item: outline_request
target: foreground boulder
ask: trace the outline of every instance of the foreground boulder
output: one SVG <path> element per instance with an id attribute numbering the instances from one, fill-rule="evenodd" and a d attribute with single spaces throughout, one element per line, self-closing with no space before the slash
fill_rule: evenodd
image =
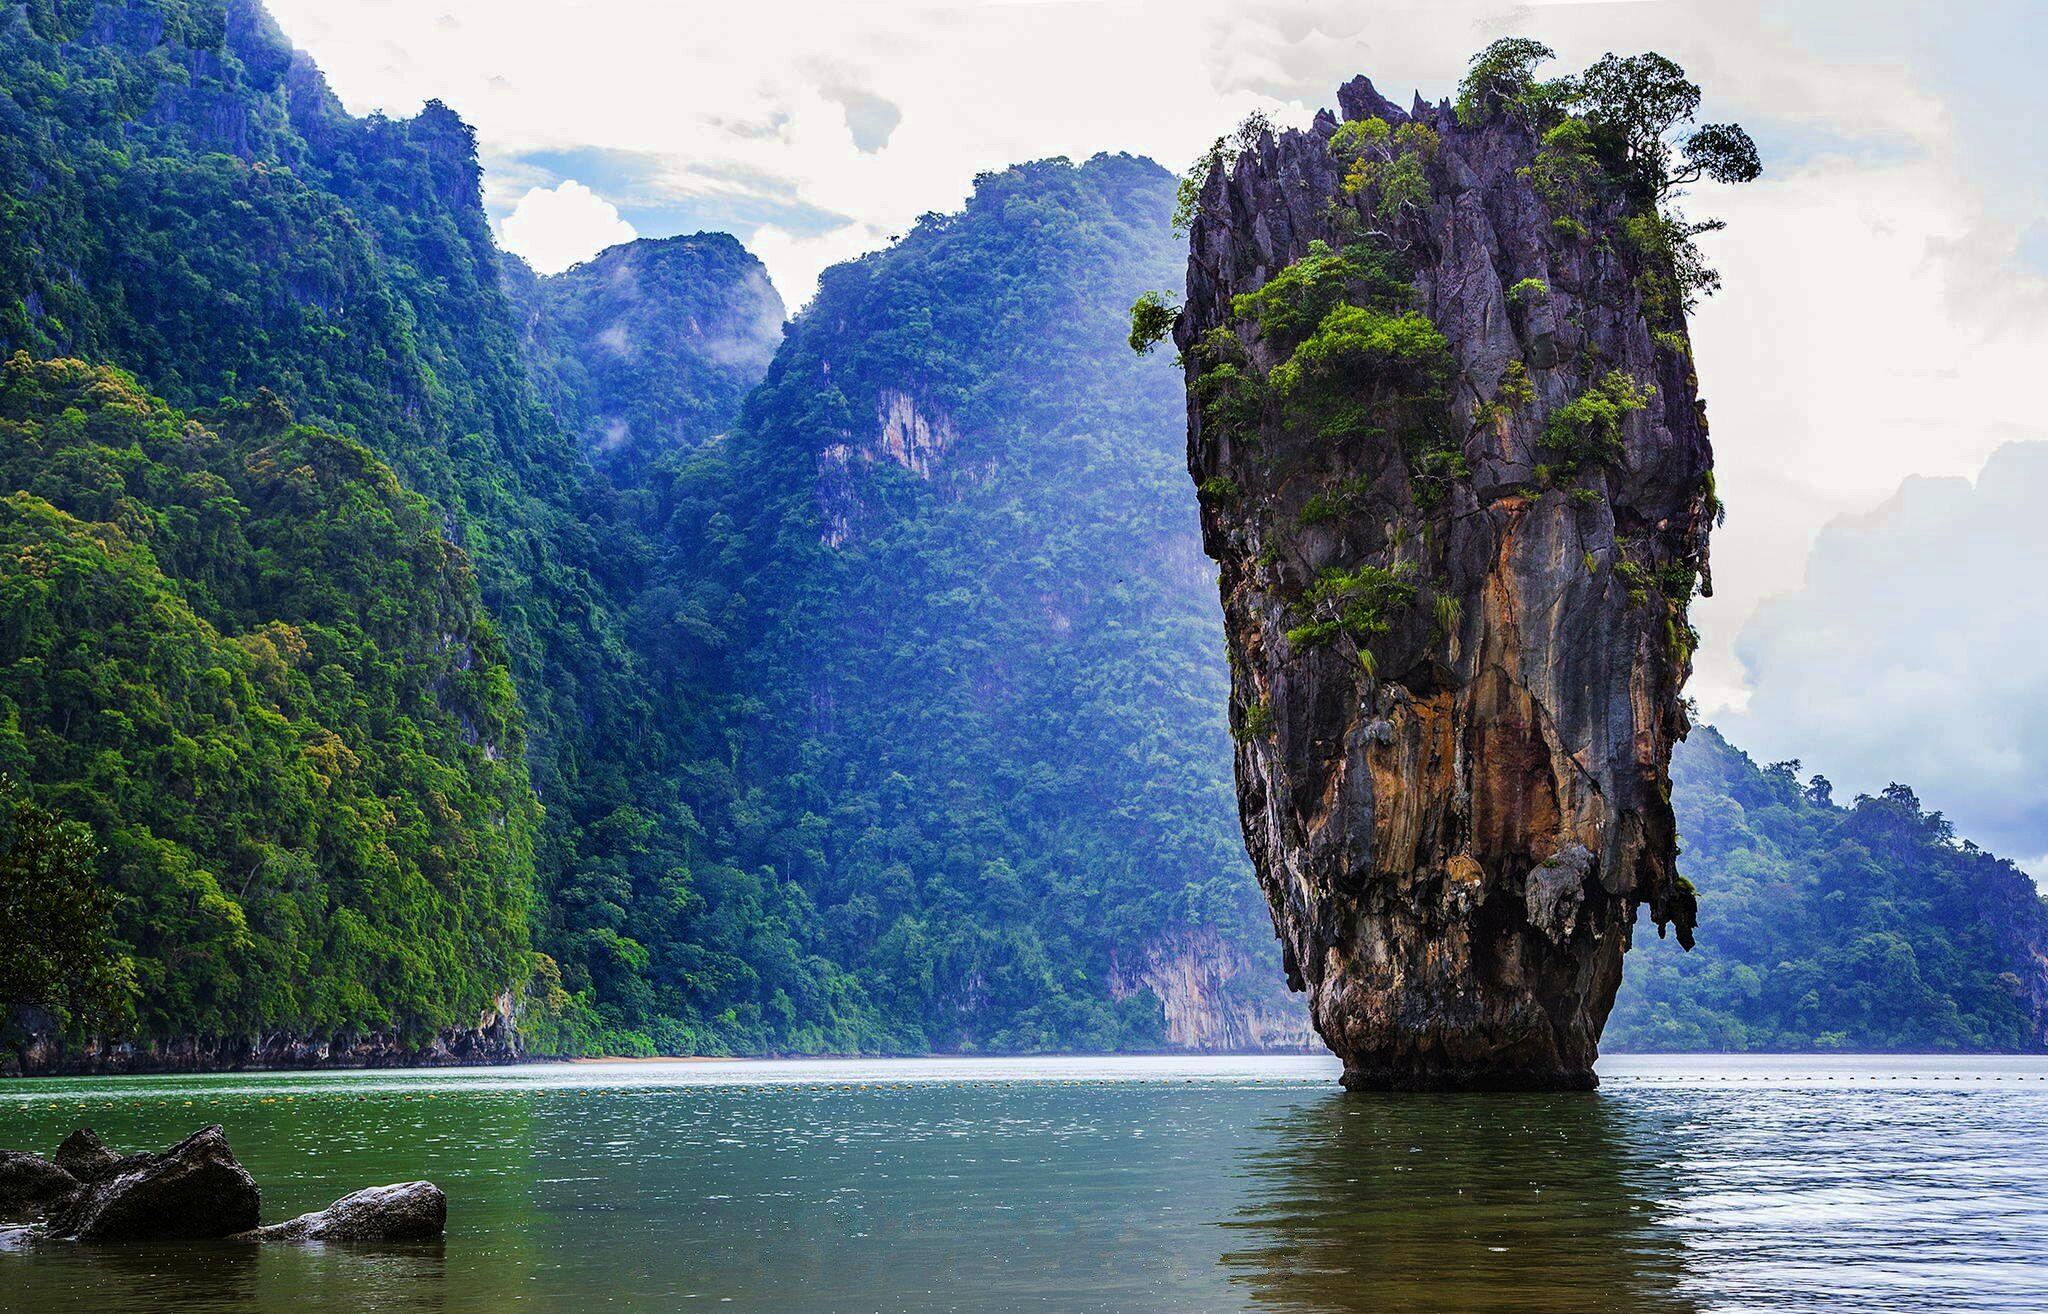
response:
<path id="1" fill-rule="evenodd" d="M 82 1183 L 70 1198 L 49 1212 L 49 1235 L 91 1241 L 171 1240 L 221 1238 L 254 1229 L 259 1220 L 261 1190 L 232 1154 L 221 1126 L 204 1128 L 160 1154 L 144 1153 L 119 1161 L 95 1181 Z"/>
<path id="2" fill-rule="evenodd" d="M 122 1157 L 112 1149 L 90 1128 L 79 1128 L 72 1132 L 59 1146 L 54 1157 L 55 1165 L 81 1182 L 96 1181 L 110 1174 L 121 1164 Z"/>
<path id="3" fill-rule="evenodd" d="M 0 1220 L 23 1222 L 41 1217 L 52 1208 L 67 1200 L 81 1188 L 79 1180 L 61 1167 L 37 1155 L 12 1151 L 0 1151 Z"/>
<path id="4" fill-rule="evenodd" d="M 120 1156 L 87 1127 L 76 1130 L 59 1147 L 54 1162 L 34 1154 L 0 1150 L 0 1250 L 48 1239 L 92 1241 L 150 1241 L 224 1238 L 260 1242 L 406 1242 L 436 1239 L 446 1231 L 446 1195 L 431 1182 L 419 1181 L 367 1188 L 344 1196 L 325 1209 L 270 1226 L 259 1226 L 260 1190 L 233 1155 L 220 1126 L 204 1128 L 164 1152 Z"/>
<path id="5" fill-rule="evenodd" d="M 341 1198 L 324 1210 L 305 1214 L 286 1222 L 257 1228 L 236 1238 L 264 1242 L 396 1242 L 433 1240 L 445 1232 L 447 1205 L 445 1194 L 431 1182 L 417 1181 L 362 1189 Z"/>

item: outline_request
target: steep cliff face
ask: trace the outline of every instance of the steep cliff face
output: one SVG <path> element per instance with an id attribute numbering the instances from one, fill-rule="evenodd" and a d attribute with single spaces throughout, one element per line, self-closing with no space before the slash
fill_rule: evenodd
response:
<path id="1" fill-rule="evenodd" d="M 1678 876 L 1666 764 L 1687 723 L 1678 694 L 1691 660 L 1685 605 L 1706 565 L 1711 456 L 1668 256 L 1627 197 L 1508 115 L 1466 128 L 1448 106 L 1395 107 L 1358 78 L 1308 131 L 1265 134 L 1207 180 L 1193 223 L 1187 305 L 1174 331 L 1188 367 L 1190 469 L 1200 489 L 1205 546 L 1221 566 L 1242 823 L 1296 989 L 1307 991 L 1315 1024 L 1357 1088 L 1587 1087 L 1639 904 L 1689 940 L 1692 893 Z"/>
<path id="2" fill-rule="evenodd" d="M 1268 954 L 1248 951 L 1242 937 L 1209 927 L 1171 925 L 1131 953 L 1132 962 L 1117 962 L 1109 983 L 1113 997 L 1121 1001 L 1146 992 L 1157 999 L 1163 1018 L 1162 1042 L 1167 1049 L 1214 1053 L 1303 1051 L 1319 1049 L 1300 1001 L 1273 990 Z"/>
<path id="3" fill-rule="evenodd" d="M 1174 370 L 1123 352 L 1125 310 L 1138 290 L 1176 279 L 1172 177 L 1152 162 L 1107 154 L 1085 162 L 1045 161 L 983 176 L 962 213 L 928 217 L 892 247 L 829 270 L 716 456 L 685 469 L 664 499 L 695 590 L 731 589 L 702 603 L 707 616 L 731 617 L 729 686 L 746 691 L 731 731 L 756 816 L 741 855 L 799 883 L 825 933 L 817 948 L 858 975 L 879 1045 L 962 1050 L 1245 1048 L 1306 1027 L 1281 983 L 1230 816 L 1216 602 L 1183 480 Z"/>

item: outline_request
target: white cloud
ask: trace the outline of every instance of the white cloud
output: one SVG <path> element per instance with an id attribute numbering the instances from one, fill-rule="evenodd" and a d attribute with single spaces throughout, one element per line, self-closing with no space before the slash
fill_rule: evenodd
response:
<path id="1" fill-rule="evenodd" d="M 1512 0 L 1098 0 L 1076 3 L 784 0 L 772 5 L 709 5 L 650 0 L 270 0 L 288 34 L 314 54 L 351 110 L 406 114 L 433 95 L 477 125 L 492 211 L 506 216 L 507 241 L 533 192 L 574 176 L 602 191 L 643 232 L 729 227 L 760 254 L 792 310 L 808 298 L 821 268 L 905 232 L 922 212 L 957 208 L 978 172 L 1049 155 L 1128 149 L 1178 168 L 1253 108 L 1301 124 L 1351 73 L 1368 72 L 1389 97 L 1449 95 L 1473 50 L 1510 31 L 1539 37 L 1559 50 L 1558 70 L 1582 67 L 1607 51 L 1655 49 L 1677 59 L 1707 88 L 1706 116 L 1744 121 L 1766 146 L 1766 179 L 1743 189 L 1702 189 L 1693 208 L 1731 221 L 1708 245 L 1728 284 L 1696 317 L 1698 356 L 1731 520 L 1716 540 L 1717 596 L 1697 609 L 1703 639 L 1693 691 L 1711 716 L 1739 710 L 1752 695 L 1734 640 L 1762 599 L 1799 587 L 1808 554 L 1829 519 L 1874 508 L 1911 475 L 1972 476 L 2000 443 L 2043 435 L 2032 383 L 2048 353 L 2048 285 L 2007 257 L 2040 181 L 2012 177 L 2029 157 L 1983 141 L 2022 140 L 2031 123 L 1978 92 L 2019 83 L 1930 51 L 1965 19 L 1998 30 L 1981 2 L 1952 11 L 1834 0 L 1664 0 L 1660 3 L 1515 4 Z M 569 259 L 613 239 L 584 232 Z"/>
<path id="2" fill-rule="evenodd" d="M 1761 758 L 1799 757 L 1847 790 L 1874 792 L 1893 780 L 1913 785 L 1929 806 L 1946 811 L 1964 834 L 2002 853 L 2038 854 L 2048 841 L 2048 671 L 2038 659 L 2048 635 L 2048 536 L 2048 441 L 2004 445 L 1991 455 L 1978 479 L 1914 477 L 1872 513 L 1836 520 L 1818 536 L 1800 589 L 1765 602 L 1742 629 L 1737 649 L 1752 692 L 1747 711 L 1723 719 L 1723 729 Z"/>
<path id="3" fill-rule="evenodd" d="M 1734 658 L 1734 638 L 1762 598 L 1795 586 L 1817 534 L 1830 518 L 1867 510 L 1890 496 L 1909 475 L 1972 476 L 2000 444 L 2048 434 L 2036 415 L 2038 362 L 2048 358 L 2048 316 L 2012 317 L 1992 311 L 2044 288 L 2006 266 L 1995 298 L 1965 290 L 2000 268 L 1980 198 L 1941 156 L 1929 155 L 1890 164 L 1826 159 L 1702 199 L 1702 210 L 1728 217 L 1730 231 L 1709 240 L 1709 253 L 1727 279 L 1727 291 L 1706 303 L 1695 322 L 1696 355 L 1716 447 L 1718 491 L 1732 510 L 1714 545 L 1717 596 L 1695 606 L 1703 640 L 1693 692 L 1710 716 L 1743 705 L 1749 680 Z"/>
<path id="4" fill-rule="evenodd" d="M 748 245 L 770 270 L 775 285 L 791 315 L 799 311 L 815 291 L 819 277 L 825 269 L 885 245 L 890 236 L 865 225 L 851 224 L 814 236 L 797 235 L 770 224 L 758 229 Z"/>
<path id="5" fill-rule="evenodd" d="M 552 189 L 530 188 L 498 227 L 501 243 L 543 275 L 557 273 L 591 257 L 610 246 L 634 240 L 638 234 L 631 224 L 622 219 L 616 207 L 577 181 L 569 180 Z"/>

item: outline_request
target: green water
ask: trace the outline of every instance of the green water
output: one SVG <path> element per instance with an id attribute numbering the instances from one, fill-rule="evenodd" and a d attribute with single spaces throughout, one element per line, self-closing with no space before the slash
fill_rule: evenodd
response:
<path id="1" fill-rule="evenodd" d="M 2048 1064 L 2029 1060 L 1609 1059 L 1600 1093 L 1568 1096 L 1366 1097 L 1335 1092 L 1332 1063 L 1311 1059 L 922 1061 L 887 1063 L 585 1065 L 451 1072 L 41 1081 L 0 1084 L 0 1146 L 48 1151 L 72 1127 L 89 1123 L 120 1148 L 156 1146 L 217 1121 L 263 1186 L 266 1222 L 319 1206 L 354 1187 L 425 1176 L 451 1196 L 449 1237 L 427 1248 L 85 1247 L 49 1241 L 0 1250 L 0 1310 L 662 1310 L 713 1307 L 767 1311 L 1592 1311 L 2048 1309 Z"/>

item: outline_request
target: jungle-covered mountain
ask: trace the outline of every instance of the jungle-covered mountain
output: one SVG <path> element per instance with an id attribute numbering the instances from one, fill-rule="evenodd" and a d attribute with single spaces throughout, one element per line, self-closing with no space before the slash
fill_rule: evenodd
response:
<path id="1" fill-rule="evenodd" d="M 781 338 L 785 309 L 759 260 L 727 233 L 701 233 L 664 239 L 642 239 L 614 246 L 560 274 L 540 280 L 517 255 L 504 254 L 503 283 L 520 316 L 534 378 L 562 421 L 616 486 L 629 491 L 644 483 L 647 467 L 665 457 L 687 456 L 730 424 L 747 392 L 762 378 Z"/>
<path id="2" fill-rule="evenodd" d="M 533 1039 L 565 1048 L 646 1048 L 649 1034 L 613 1037 L 604 1028 L 658 1015 L 728 1020 L 666 1044 L 785 1045 L 791 1038 L 748 1021 L 778 988 L 755 964 L 795 965 L 804 978 L 832 971 L 793 938 L 809 921 L 774 875 L 718 868 L 680 787 L 688 774 L 700 796 L 720 797 L 730 757 L 698 740 L 716 728 L 695 701 L 656 703 L 637 640 L 659 643 L 665 626 L 638 616 L 652 552 L 534 387 L 522 351 L 522 320 L 499 286 L 500 259 L 480 203 L 472 133 L 438 103 L 408 121 L 347 116 L 310 62 L 293 51 L 258 5 L 241 0 L 155 0 L 131 5 L 66 1 L 0 11 L 0 351 L 99 361 L 131 371 L 144 389 L 181 408 L 205 408 L 267 388 L 300 420 L 360 443 L 430 503 L 445 536 L 473 562 L 482 596 L 502 635 L 525 721 L 532 781 L 545 810 L 533 842 L 536 898 L 495 932 L 523 942 L 526 921 L 559 960 L 571 999 Z M 143 1008 L 151 1039 L 214 1024 L 208 1015 Z M 667 942 L 615 933 L 644 916 L 687 940 L 691 961 L 679 967 Z M 262 877 L 214 873 L 234 902 L 261 896 Z M 669 1004 L 653 1005 L 629 987 L 659 973 L 672 984 Z M 446 1001 L 407 1022 L 424 1028 L 447 1011 Z M 277 1025 L 326 1025 L 310 1010 Z"/>
<path id="3" fill-rule="evenodd" d="M 853 971 L 891 1046 L 1020 1049 L 1295 1044 L 1304 1033 L 1270 971 L 1270 932 L 1247 871 L 1230 803 L 1214 578 L 1201 557 L 1177 437 L 1178 382 L 1165 362 L 1136 360 L 1123 347 L 1131 299 L 1178 276 L 1173 177 L 1152 162 L 1107 154 L 1082 164 L 1048 160 L 983 176 L 961 214 L 929 217 L 893 247 L 830 270 L 723 446 L 658 489 L 674 580 L 689 582 L 703 614 L 720 616 L 752 825 L 740 838 L 742 861 L 796 878 L 817 911 L 831 957 Z"/>
<path id="4" fill-rule="evenodd" d="M 1759 766 L 1711 727 L 1699 727 L 1673 758 L 1673 792 L 1684 852 L 1680 865 L 1698 889 L 1702 911 L 1697 948 L 1687 955 L 1641 930 L 1607 1034 L 1609 1048 L 1631 1050 L 2040 1051 L 2048 1018 L 2048 909 L 2027 873 L 1957 836 L 1940 813 L 1926 811 L 1910 787 L 1897 784 L 1842 805 L 1824 776 L 1801 777 L 1798 761 Z"/>
<path id="5" fill-rule="evenodd" d="M 505 1004 L 537 1052 L 703 1053 L 1266 1045 L 1304 1038 L 1239 841 L 1229 782 L 1220 627 L 1179 448 L 1183 405 L 1172 365 L 1125 351 L 1123 314 L 1139 291 L 1179 285 L 1171 176 L 1130 157 L 1031 164 L 983 177 L 967 207 L 833 272 L 767 363 L 778 308 L 750 256 L 718 234 L 628 245 L 548 280 L 505 260 L 488 230 L 470 130 L 438 104 L 411 119 L 354 118 L 248 0 L 41 1 L 0 10 L 0 458 L 5 471 L 0 792 L 88 833 L 89 883 L 109 911 L 100 952 L 126 990 L 119 1035 L 205 1063 L 320 1056 L 325 1039 L 384 1035 L 401 1057 Z M 1924 814 L 1880 845 L 1854 810 L 1780 799 L 1776 774 L 1690 770 L 1697 743 L 1679 750 L 1676 803 L 1703 909 L 1696 955 L 1634 958 L 1613 1034 L 1627 1045 L 1881 1043 L 2040 1047 L 2043 989 L 2022 928 L 2039 912 L 2009 866 L 1956 847 Z M 1 826 L 0 882 L 24 869 L 22 828 Z M 1690 840 L 1730 800 L 1742 828 Z M 1852 839 L 1868 862 L 1823 869 Z M 1862 1009 L 1884 1029 L 1832 1025 Z"/>
<path id="6" fill-rule="evenodd" d="M 425 502 L 357 442 L 300 424 L 268 394 L 200 421 L 169 408 L 114 370 L 73 361 L 36 365 L 17 353 L 0 377 L 0 711 L 0 773 L 95 833 L 103 847 L 97 878 L 113 891 L 119 955 L 135 988 L 112 1001 L 115 1025 L 158 1039 L 342 1030 L 419 1034 L 473 1025 L 526 970 L 536 820 L 516 696 L 495 625 L 484 615 L 469 562 Z"/>

